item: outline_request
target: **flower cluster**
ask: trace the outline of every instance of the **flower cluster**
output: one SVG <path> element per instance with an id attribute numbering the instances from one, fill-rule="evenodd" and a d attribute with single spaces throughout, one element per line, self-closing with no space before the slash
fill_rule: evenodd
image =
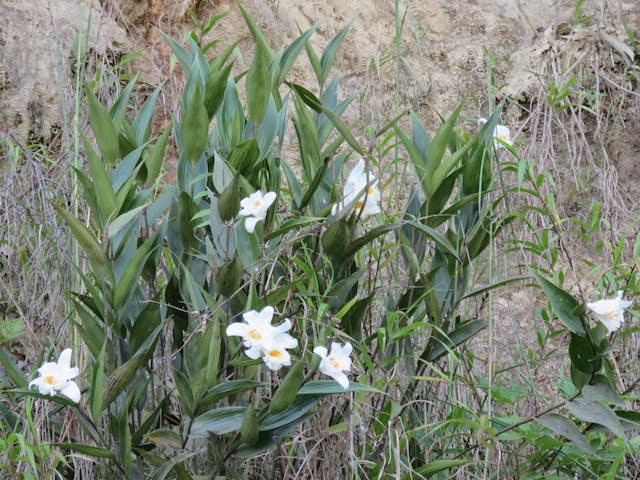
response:
<path id="1" fill-rule="evenodd" d="M 267 306 L 260 312 L 253 310 L 243 314 L 244 322 L 231 323 L 226 330 L 227 336 L 239 336 L 243 338 L 244 345 L 247 349 L 244 354 L 253 359 L 262 358 L 269 369 L 276 371 L 283 366 L 291 365 L 290 354 L 286 351 L 297 346 L 297 340 L 287 333 L 291 327 L 291 322 L 287 319 L 278 326 L 272 326 L 271 323 L 274 313 L 273 307 Z"/>
<path id="2" fill-rule="evenodd" d="M 594 314 L 599 321 L 606 327 L 609 334 L 611 334 L 619 329 L 624 321 L 624 310 L 629 307 L 633 302 L 622 300 L 623 292 L 618 290 L 616 297 L 609 299 L 604 299 L 594 302 L 585 304 Z"/>
<path id="3" fill-rule="evenodd" d="M 252 359 L 262 358 L 267 368 L 277 372 L 282 366 L 291 366 L 291 356 L 287 350 L 297 347 L 298 343 L 288 332 L 291 328 L 291 323 L 288 318 L 281 324 L 275 327 L 271 324 L 274 313 L 274 307 L 267 306 L 259 312 L 252 310 L 243 314 L 243 322 L 236 322 L 229 325 L 226 330 L 227 336 L 238 336 L 242 337 L 246 355 Z M 333 342 L 331 346 L 331 352 L 327 352 L 327 348 L 320 346 L 315 348 L 313 352 L 322 358 L 319 369 L 323 373 L 333 377 L 344 389 L 348 387 L 349 381 L 345 373 L 349 371 L 351 367 L 350 355 L 352 350 L 351 344 L 347 343 L 343 346 Z"/>
<path id="4" fill-rule="evenodd" d="M 39 377 L 33 380 L 29 384 L 29 388 L 36 385 L 39 393 L 52 396 L 59 394 L 64 396 L 76 403 L 80 401 L 81 395 L 79 387 L 73 380 L 79 373 L 79 368 L 70 366 L 71 362 L 72 350 L 68 348 L 62 351 L 57 362 L 46 362 L 38 369 Z"/>
<path id="5" fill-rule="evenodd" d="M 356 211 L 361 212 L 363 216 L 367 216 L 377 214 L 381 212 L 379 205 L 380 199 L 380 192 L 377 186 L 379 181 L 369 172 L 365 172 L 365 162 L 361 158 L 349 175 L 343 189 L 343 200 L 337 204 L 333 206 L 331 212 L 334 215 L 343 210 L 357 198 L 355 205 Z"/>
<path id="6" fill-rule="evenodd" d="M 238 215 L 245 217 L 245 227 L 248 233 L 253 233 L 258 222 L 266 219 L 267 212 L 269 208 L 274 202 L 276 198 L 276 192 L 268 192 L 264 194 L 259 190 L 240 201 L 240 205 L 241 209 L 238 213 Z"/>

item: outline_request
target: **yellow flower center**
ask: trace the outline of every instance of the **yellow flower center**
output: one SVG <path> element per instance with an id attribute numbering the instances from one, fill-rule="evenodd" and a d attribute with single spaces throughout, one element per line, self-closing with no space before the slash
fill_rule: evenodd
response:
<path id="1" fill-rule="evenodd" d="M 283 355 L 282 351 L 280 350 L 272 350 L 268 352 L 268 356 L 275 359 L 280 359 Z"/>
<path id="2" fill-rule="evenodd" d="M 328 360 L 329 365 L 333 368 L 337 370 L 341 370 L 341 366 L 339 361 L 333 356 L 329 356 L 327 360 Z"/>
<path id="3" fill-rule="evenodd" d="M 260 341 L 262 338 L 261 334 L 255 329 L 250 329 L 247 335 L 249 338 L 250 339 L 254 341 Z"/>
<path id="4" fill-rule="evenodd" d="M 256 199 L 254 202 L 254 206 L 255 208 L 259 208 L 262 204 L 262 201 L 260 199 Z"/>
<path id="5" fill-rule="evenodd" d="M 55 377 L 51 375 L 48 375 L 43 377 L 43 383 L 44 383 L 51 386 L 55 385 L 56 383 Z"/>
<path id="6" fill-rule="evenodd" d="M 370 196 L 374 195 L 375 191 L 375 188 L 372 186 L 371 188 L 370 186 L 367 192 L 367 195 Z"/>
<path id="7" fill-rule="evenodd" d="M 609 310 L 603 315 L 607 317 L 607 319 L 613 320 L 617 318 L 617 310 L 613 309 L 615 310 Z"/>
<path id="8" fill-rule="evenodd" d="M 363 207 L 364 203 L 362 200 L 359 200 L 356 204 L 356 208 L 359 209 L 361 209 Z"/>

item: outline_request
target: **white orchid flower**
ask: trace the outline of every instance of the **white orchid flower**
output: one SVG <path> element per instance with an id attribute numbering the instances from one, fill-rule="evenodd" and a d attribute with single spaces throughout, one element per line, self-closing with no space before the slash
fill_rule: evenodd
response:
<path id="1" fill-rule="evenodd" d="M 245 227 L 248 233 L 253 233 L 258 222 L 266 219 L 267 212 L 269 208 L 274 202 L 276 198 L 276 192 L 268 192 L 264 194 L 259 190 L 240 201 L 241 210 L 239 211 L 238 215 L 246 217 L 245 222 Z"/>
<path id="2" fill-rule="evenodd" d="M 292 364 L 290 355 L 285 348 L 294 348 L 292 347 L 285 347 L 285 343 L 274 342 L 270 343 L 268 342 L 263 345 L 263 353 L 262 358 L 266 366 L 273 371 L 277 371 L 283 366 L 289 366 Z"/>
<path id="3" fill-rule="evenodd" d="M 352 345 L 348 342 L 342 346 L 338 343 L 332 341 L 331 346 L 331 351 L 327 353 L 327 347 L 319 346 L 313 349 L 314 354 L 319 355 L 322 359 L 318 369 L 323 373 L 335 379 L 344 389 L 348 389 L 349 380 L 344 372 L 350 371 L 351 365 L 350 355 L 352 351 Z"/>
<path id="4" fill-rule="evenodd" d="M 510 129 L 506 126 L 497 124 L 493 132 L 494 143 L 495 149 L 505 148 L 504 144 L 511 146 L 513 145 L 511 135 Z M 478 121 L 478 125 L 483 125 L 488 121 L 484 118 L 480 118 Z"/>
<path id="5" fill-rule="evenodd" d="M 379 205 L 381 195 L 377 186 L 379 181 L 370 173 L 364 171 L 365 164 L 364 159 L 360 159 L 357 164 L 350 173 L 343 189 L 343 200 L 337 204 L 333 206 L 331 211 L 334 216 L 340 210 L 342 210 L 359 195 L 357 202 L 355 204 L 356 211 L 362 211 L 362 216 L 367 216 L 377 214 L 381 212 Z"/>
<path id="6" fill-rule="evenodd" d="M 41 394 L 50 395 L 55 395 L 59 394 L 64 396 L 76 403 L 80 401 L 81 395 L 80 389 L 73 379 L 79 375 L 79 369 L 71 366 L 72 349 L 69 348 L 62 351 L 57 362 L 46 362 L 38 369 L 39 377 L 33 380 L 29 384 L 29 388 L 35 385 Z"/>
<path id="7" fill-rule="evenodd" d="M 624 310 L 633 304 L 631 301 L 622 300 L 623 292 L 618 290 L 616 297 L 609 299 L 604 299 L 591 303 L 587 303 L 586 306 L 593 312 L 596 318 L 607 328 L 609 335 L 619 329 L 624 320 Z"/>
<path id="8" fill-rule="evenodd" d="M 260 312 L 253 310 L 243 314 L 244 322 L 236 322 L 229 325 L 226 330 L 227 336 L 242 336 L 244 347 L 248 347 L 245 353 L 249 358 L 256 359 L 262 357 L 267 367 L 273 370 L 277 370 L 283 365 L 291 365 L 289 353 L 285 349 L 295 348 L 298 344 L 297 340 L 287 333 L 291 328 L 291 322 L 288 318 L 281 324 L 277 326 L 270 325 L 275 311 L 272 306 L 267 306 Z"/>

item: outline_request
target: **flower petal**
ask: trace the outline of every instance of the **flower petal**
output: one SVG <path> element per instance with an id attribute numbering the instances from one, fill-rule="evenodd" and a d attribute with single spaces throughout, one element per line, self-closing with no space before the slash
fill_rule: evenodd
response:
<path id="1" fill-rule="evenodd" d="M 255 228 L 256 224 L 262 219 L 255 217 L 246 217 L 245 222 L 245 228 L 248 233 L 254 233 Z"/>
<path id="2" fill-rule="evenodd" d="M 80 401 L 81 395 L 80 389 L 76 383 L 72 381 L 68 381 L 60 390 L 60 394 L 64 396 L 77 403 Z"/>
<path id="3" fill-rule="evenodd" d="M 320 356 L 323 359 L 327 357 L 327 348 L 323 346 L 318 346 L 314 348 L 313 353 Z"/>
<path id="4" fill-rule="evenodd" d="M 249 325 L 245 323 L 240 322 L 236 322 L 229 325 L 226 330 L 226 336 L 238 336 L 245 337 L 247 334 L 249 329 Z"/>
<path id="5" fill-rule="evenodd" d="M 72 349 L 68 348 L 62 351 L 59 357 L 57 364 L 58 366 L 66 369 L 70 369 L 72 353 Z"/>

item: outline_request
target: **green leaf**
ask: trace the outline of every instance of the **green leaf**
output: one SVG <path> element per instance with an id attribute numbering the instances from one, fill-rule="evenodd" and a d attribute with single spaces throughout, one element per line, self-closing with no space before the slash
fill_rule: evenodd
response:
<path id="1" fill-rule="evenodd" d="M 319 24 L 315 24 L 310 28 L 287 47 L 284 51 L 280 59 L 280 71 L 276 86 L 284 82 L 286 76 L 293 65 L 300 51 L 305 45 Z"/>
<path id="2" fill-rule="evenodd" d="M 110 176 L 90 144 L 89 140 L 83 135 L 81 135 L 87 157 L 92 182 L 91 185 L 94 190 L 98 208 L 101 210 L 103 220 L 108 220 L 115 210 L 117 205 L 114 189 L 113 189 Z"/>
<path id="3" fill-rule="evenodd" d="M 170 37 L 164 33 L 165 32 L 160 31 L 161 35 L 164 37 L 165 41 L 169 44 L 180 64 L 185 73 L 188 74 L 190 70 L 191 62 L 191 56 L 187 50 Z"/>
<path id="4" fill-rule="evenodd" d="M 180 126 L 180 133 L 182 144 L 184 158 L 188 160 L 191 164 L 195 164 L 200 158 L 203 153 L 208 141 L 208 135 L 209 117 L 203 102 L 202 95 L 199 87 L 195 86 L 193 93 L 190 97 L 185 100 L 182 112 L 182 120 Z"/>
<path id="5" fill-rule="evenodd" d="M 144 163 L 147 171 L 146 181 L 145 182 L 147 186 L 153 185 L 159 176 L 162 168 L 167 142 L 172 130 L 172 125 L 169 125 L 161 136 L 157 140 L 144 159 Z"/>
<path id="6" fill-rule="evenodd" d="M 440 128 L 434 137 L 427 152 L 425 170 L 426 175 L 429 177 L 433 177 L 436 171 L 441 164 L 442 159 L 449 143 L 450 136 L 455 126 L 462 107 L 464 102 L 460 102 L 449 118 L 446 121 Z M 437 189 L 438 185 L 433 185 L 433 192 Z"/>
<path id="7" fill-rule="evenodd" d="M 321 396 L 312 395 L 307 396 L 298 396 L 290 407 L 278 413 L 270 414 L 260 422 L 259 429 L 261 431 L 274 430 L 295 421 L 297 419 L 302 417 L 320 400 Z"/>
<path id="8" fill-rule="evenodd" d="M 147 356 L 148 356 L 146 352 L 140 352 L 128 360 L 115 370 L 106 380 L 104 386 L 102 402 L 102 408 L 105 409 L 115 400 L 131 381 L 138 370 L 145 364 Z"/>
<path id="9" fill-rule="evenodd" d="M 167 447 L 172 448 L 178 450 L 182 448 L 182 439 L 178 433 L 172 430 L 166 429 L 158 429 L 151 432 L 144 436 L 145 441 L 149 441 L 158 445 Z"/>
<path id="10" fill-rule="evenodd" d="M 99 244 L 97 239 L 93 233 L 71 214 L 57 205 L 53 204 L 53 206 L 56 211 L 65 221 L 68 225 L 81 248 L 86 252 L 90 259 L 100 265 L 103 265 L 106 261 L 106 257 Z"/>
<path id="11" fill-rule="evenodd" d="M 107 238 L 112 239 L 117 235 L 134 220 L 136 220 L 141 216 L 140 214 L 149 206 L 145 204 L 146 205 L 141 205 L 128 211 L 114 219 L 108 226 L 107 231 Z"/>
<path id="12" fill-rule="evenodd" d="M 90 400 L 91 418 L 95 425 L 99 425 L 100 416 L 102 411 L 102 396 L 104 380 L 104 359 L 107 342 L 103 342 L 103 344 L 99 354 L 96 356 L 96 360 L 93 366 L 92 378 L 90 392 Z"/>
<path id="13" fill-rule="evenodd" d="M 373 387 L 355 382 L 350 382 L 346 390 L 339 383 L 334 380 L 319 380 L 305 383 L 298 391 L 298 395 L 317 395 L 322 396 L 335 394 L 339 394 L 347 392 L 357 392 L 364 391 L 362 392 L 383 393 L 383 392 Z"/>
<path id="14" fill-rule="evenodd" d="M 331 311 L 334 313 L 338 311 L 344 304 L 352 289 L 357 283 L 364 273 L 364 269 L 358 270 L 348 277 L 340 280 L 332 285 L 326 294 L 326 302 L 329 306 Z"/>
<path id="15" fill-rule="evenodd" d="M 108 164 L 114 164 L 119 156 L 119 144 L 118 135 L 111 118 L 109 114 L 90 89 L 85 84 L 85 90 L 90 108 L 89 115 L 89 121 L 97 143 L 104 160 Z"/>
<path id="16" fill-rule="evenodd" d="M 173 375 L 180 401 L 180 405 L 187 415 L 191 417 L 193 416 L 195 409 L 195 399 L 190 379 L 182 372 L 174 367 L 173 371 Z"/>
<path id="17" fill-rule="evenodd" d="M 311 43 L 307 41 L 305 44 L 305 48 L 309 61 L 316 76 L 318 83 L 321 83 L 321 69 L 320 60 L 315 52 Z"/>
<path id="18" fill-rule="evenodd" d="M 601 375 L 596 375 L 592 383 L 584 386 L 582 390 L 582 395 L 586 401 L 602 401 L 619 406 L 624 406 L 624 401 L 620 399 L 620 398 L 609 382 L 607 378 Z"/>
<path id="19" fill-rule="evenodd" d="M 408 220 L 404 222 L 410 226 L 421 232 L 432 239 L 440 246 L 442 250 L 450 255 L 454 258 L 459 262 L 461 262 L 456 249 L 445 236 L 441 234 L 434 229 L 416 221 Z"/>
<path id="20" fill-rule="evenodd" d="M 157 231 L 139 247 L 131 258 L 120 278 L 117 283 L 114 293 L 112 307 L 117 311 L 122 305 L 127 296 L 133 293 L 132 285 L 136 282 L 139 276 L 156 239 Z"/>
<path id="21" fill-rule="evenodd" d="M 585 336 L 584 326 L 580 316 L 583 309 L 572 295 L 560 288 L 534 271 L 531 272 L 538 282 L 550 301 L 554 312 L 562 323 L 575 334 Z"/>
<path id="22" fill-rule="evenodd" d="M 362 248 L 371 242 L 378 237 L 388 232 L 397 228 L 399 226 L 396 224 L 387 224 L 378 226 L 370 230 L 364 235 L 352 241 L 350 245 L 346 248 L 345 257 L 350 257 L 348 256 L 354 255 Z"/>
<path id="23" fill-rule="evenodd" d="M 240 4 L 239 6 L 240 11 L 258 47 L 264 50 L 267 55 L 268 62 L 270 62 L 273 57 L 272 51 L 266 39 L 253 20 Z"/>
<path id="24" fill-rule="evenodd" d="M 26 390 L 28 383 L 18 368 L 13 361 L 11 357 L 7 354 L 3 348 L 0 348 L 0 365 L 2 365 L 6 375 L 16 387 L 21 388 Z"/>
<path id="25" fill-rule="evenodd" d="M 417 477 L 416 475 L 427 477 L 432 476 L 442 471 L 456 468 L 473 463 L 473 460 L 454 459 L 450 460 L 448 459 L 432 460 L 427 464 L 415 469 L 412 474 L 407 474 L 403 475 L 402 480 L 409 480 Z"/>
<path id="26" fill-rule="evenodd" d="M 292 230 L 298 230 L 311 225 L 316 225 L 324 221 L 325 219 L 321 217 L 314 217 L 303 216 L 291 218 L 282 223 L 277 229 L 265 236 L 265 241 L 280 237 L 286 233 Z"/>
<path id="27" fill-rule="evenodd" d="M 586 452 L 594 456 L 596 453 L 586 440 L 578 426 L 570 420 L 558 414 L 551 413 L 543 415 L 537 419 L 538 422 L 549 429 L 573 442 L 577 446 Z"/>
<path id="28" fill-rule="evenodd" d="M 114 459 L 113 453 L 109 450 L 103 447 L 91 446 L 82 444 L 61 442 L 53 442 L 48 445 L 56 446 L 62 449 L 66 449 L 93 457 L 100 458 Z"/>
<path id="29" fill-rule="evenodd" d="M 271 75 L 269 69 L 269 62 L 270 56 L 260 44 L 256 44 L 253 61 L 250 67 L 246 80 L 246 86 L 248 113 L 249 118 L 254 125 L 258 125 L 262 122 L 267 106 L 271 91 Z"/>
<path id="30" fill-rule="evenodd" d="M 323 105 L 317 97 L 311 92 L 300 85 L 287 82 L 287 83 L 296 93 L 304 103 L 318 113 L 323 112 L 338 131 L 352 148 L 365 157 L 366 153 L 359 144 L 347 126 L 342 121 L 339 116 Z"/>
<path id="31" fill-rule="evenodd" d="M 336 57 L 337 52 L 345 38 L 347 33 L 354 20 L 351 20 L 329 43 L 323 52 L 320 61 L 321 68 L 320 83 L 324 84 L 328 77 Z"/>
<path id="32" fill-rule="evenodd" d="M 567 410 L 581 420 L 585 422 L 595 423 L 604 426 L 619 437 L 625 439 L 627 438 L 623 428 L 619 419 L 615 412 L 610 408 L 598 401 L 591 401 L 580 398 L 577 398 L 566 403 Z"/>
<path id="33" fill-rule="evenodd" d="M 153 115 L 157 98 L 160 92 L 160 87 L 157 87 L 145 102 L 141 108 L 133 122 L 132 127 L 134 138 L 138 147 L 146 143 L 149 138 L 150 134 Z"/>
<path id="34" fill-rule="evenodd" d="M 240 429 L 245 411 L 245 407 L 234 406 L 224 407 L 211 410 L 196 417 L 192 425 L 191 434 L 195 436 L 200 436 L 205 435 L 210 432 L 219 435 L 223 435 Z"/>
<path id="35" fill-rule="evenodd" d="M 590 374 L 594 374 L 598 372 L 602 366 L 602 362 L 595 348 L 587 337 L 578 335 L 572 333 L 569 348 L 569 356 L 573 366 L 583 373 Z"/>
<path id="36" fill-rule="evenodd" d="M 478 332 L 487 327 L 487 320 L 470 320 L 460 324 L 455 330 L 446 334 L 445 338 L 437 332 L 430 338 L 427 359 L 429 361 L 435 361 L 452 349 L 462 344 L 477 334 Z"/>
<path id="37" fill-rule="evenodd" d="M 228 397 L 250 390 L 252 390 L 265 384 L 261 382 L 253 380 L 241 379 L 224 382 L 211 388 L 200 402 L 196 411 L 197 416 L 205 410 L 211 407 L 213 404 L 222 399 Z"/>
<path id="38" fill-rule="evenodd" d="M 182 452 L 174 456 L 157 470 L 155 472 L 151 480 L 165 480 L 176 466 L 181 463 L 187 460 L 193 456 L 197 454 L 197 452 Z"/>
<path id="39" fill-rule="evenodd" d="M 228 81 L 229 75 L 233 66 L 233 62 L 227 65 L 219 71 L 210 76 L 207 81 L 205 86 L 204 103 L 207 113 L 210 119 L 214 117 L 224 98 L 225 91 Z"/>

